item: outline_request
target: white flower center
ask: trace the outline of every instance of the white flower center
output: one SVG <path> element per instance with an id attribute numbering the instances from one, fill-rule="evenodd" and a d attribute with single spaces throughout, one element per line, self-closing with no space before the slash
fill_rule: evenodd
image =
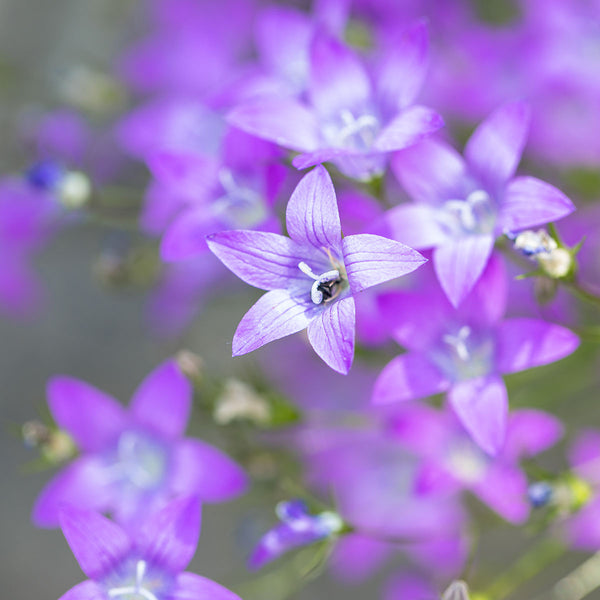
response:
<path id="1" fill-rule="evenodd" d="M 333 269 L 325 272 L 317 276 L 305 262 L 300 262 L 297 267 L 305 274 L 314 280 L 311 290 L 311 299 L 314 304 L 319 304 L 330 301 L 336 298 L 341 291 L 342 278 L 338 269 Z"/>
<path id="2" fill-rule="evenodd" d="M 148 578 L 148 581 L 144 582 L 147 572 L 147 563 L 143 560 L 138 560 L 135 564 L 135 573 L 134 577 L 127 580 L 117 587 L 112 587 L 107 590 L 107 594 L 110 599 L 131 600 L 162 600 L 155 592 L 163 585 L 161 580 Z"/>
<path id="3" fill-rule="evenodd" d="M 493 230 L 496 215 L 493 202 L 488 193 L 482 190 L 475 190 L 468 195 L 466 199 L 462 200 L 453 199 L 446 201 L 437 215 L 438 223 L 452 236 L 461 236 L 465 234 L 474 234 L 489 233 Z"/>
<path id="4" fill-rule="evenodd" d="M 223 193 L 212 205 L 215 215 L 233 227 L 238 228 L 251 228 L 264 221 L 267 216 L 267 210 L 262 197 L 255 189 L 240 184 L 235 178 L 231 170 L 223 167 L 218 174 L 220 184 L 223 189 Z"/>
<path id="5" fill-rule="evenodd" d="M 375 115 L 367 113 L 361 115 L 357 117 L 348 109 L 344 109 L 338 114 L 337 118 L 326 124 L 323 129 L 324 137 L 333 147 L 356 151 L 368 151 L 372 148 L 373 144 L 379 133 L 381 128 L 379 120 Z"/>

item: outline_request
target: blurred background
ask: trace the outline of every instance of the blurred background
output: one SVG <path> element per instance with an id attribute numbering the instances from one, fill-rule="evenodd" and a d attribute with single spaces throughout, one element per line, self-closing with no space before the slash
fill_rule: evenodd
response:
<path id="1" fill-rule="evenodd" d="M 49 476 L 34 465 L 35 452 L 25 447 L 19 433 L 23 422 L 45 415 L 45 383 L 50 376 L 61 372 L 87 381 L 126 402 L 142 378 L 160 362 L 184 347 L 205 358 L 205 368 L 214 373 L 251 373 L 258 368 L 254 358 L 231 360 L 231 336 L 240 317 L 257 296 L 252 290 L 228 295 L 211 302 L 180 339 L 165 341 L 149 335 L 143 317 L 147 290 L 142 286 L 106 286 L 102 257 L 124 238 L 108 223 L 85 223 L 63 232 L 35 262 L 45 289 L 44 309 L 30 322 L 0 318 L 1 487 L 0 502 L 0 597 L 18 600 L 58 598 L 83 577 L 60 532 L 34 529 L 29 520 L 32 503 Z M 19 140 L 30 116 L 61 106 L 79 68 L 110 72 L 117 53 L 143 28 L 133 0 L 0 0 L 0 173 L 21 170 L 27 154 Z M 198 552 L 190 569 L 244 592 L 244 583 L 251 580 L 243 564 L 256 537 L 274 523 L 273 507 L 258 494 L 224 505 L 204 507 L 203 528 Z M 554 389 L 557 399 L 552 408 L 559 416 L 567 417 L 573 428 L 600 421 L 597 354 L 585 351 L 553 368 L 551 390 L 543 384 L 544 372 L 537 371 L 535 379 L 515 379 L 513 384 L 523 390 L 517 403 L 533 406 Z M 495 520 L 481 543 L 481 559 L 489 573 L 509 565 L 523 537 L 517 529 Z M 380 596 L 384 573 L 364 585 L 345 587 L 325 574 L 296 594 L 301 598 L 362 598 Z M 586 555 L 572 553 L 554 568 L 524 586 L 514 600 L 531 600 L 582 561 Z M 247 597 L 278 600 L 283 594 L 279 581 L 266 579 L 253 588 Z M 193 422 L 194 436 L 216 437 L 210 423 Z M 564 465 L 563 445 L 546 458 L 547 466 Z M 558 398 L 556 372 L 568 392 Z M 137 240 L 136 234 L 125 234 L 125 243 Z M 588 596 L 600 600 L 600 591 Z M 573 386 L 572 372 L 579 380 Z"/>

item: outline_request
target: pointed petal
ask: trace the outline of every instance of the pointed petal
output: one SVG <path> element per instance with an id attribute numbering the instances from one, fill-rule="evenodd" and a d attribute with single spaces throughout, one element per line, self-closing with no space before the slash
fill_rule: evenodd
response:
<path id="1" fill-rule="evenodd" d="M 497 332 L 497 357 L 496 362 L 499 372 L 510 373 L 519 371 L 550 363 L 561 359 L 575 351 L 579 344 L 579 338 L 569 329 L 540 320 L 524 318 L 514 318 L 503 321 L 499 326 Z"/>
<path id="2" fill-rule="evenodd" d="M 200 532 L 200 501 L 195 497 L 188 497 L 175 500 L 149 518 L 136 534 L 136 547 L 142 557 L 157 566 L 163 568 L 172 573 L 179 573 L 189 564 L 196 550 Z"/>
<path id="3" fill-rule="evenodd" d="M 160 250 L 160 256 L 165 261 L 179 261 L 200 255 L 207 250 L 206 237 L 221 229 L 206 206 L 191 210 L 185 211 L 173 221 L 166 231 L 161 241 Z"/>
<path id="4" fill-rule="evenodd" d="M 223 452 L 216 448 L 200 440 L 192 439 L 185 439 L 178 443 L 174 450 L 170 486 L 175 494 L 182 495 L 198 495 L 203 502 L 221 502 L 229 500 L 244 492 L 248 484 L 248 479 L 243 469 Z"/>
<path id="5" fill-rule="evenodd" d="M 518 177 L 509 182 L 503 198 L 498 219 L 498 226 L 501 231 L 515 231 L 532 227 L 555 221 L 569 214 L 575 210 L 575 206 L 560 190 L 549 184 L 533 177 Z"/>
<path id="6" fill-rule="evenodd" d="M 408 353 L 394 358 L 381 372 L 376 381 L 372 397 L 372 403 L 377 405 L 401 401 L 405 401 L 427 397 L 444 391 L 448 389 L 449 383 L 439 370 L 421 354 L 415 353 Z"/>
<path id="7" fill-rule="evenodd" d="M 307 276 L 300 271 L 297 264 L 308 259 L 307 251 L 292 239 L 274 233 L 257 231 L 241 230 L 221 232 L 208 236 L 207 243 L 211 251 L 220 259 L 223 264 L 241 279 L 250 285 L 266 290 L 286 288 L 295 282 L 308 282 Z"/>
<path id="8" fill-rule="evenodd" d="M 271 291 L 261 297 L 244 316 L 238 326 L 233 339 L 233 356 L 243 355 L 273 341 L 305 329 L 322 307 L 312 304 L 309 297 L 309 288 L 307 287 L 306 295 L 308 299 L 304 302 L 286 290 L 277 290 Z"/>
<path id="9" fill-rule="evenodd" d="M 448 398 L 455 412 L 472 438 L 484 451 L 493 456 L 500 451 L 505 441 L 508 410 L 508 399 L 505 385 L 500 377 L 493 375 L 489 376 L 455 383 L 449 390 Z"/>
<path id="10" fill-rule="evenodd" d="M 502 455 L 516 460 L 525 457 L 531 457 L 544 451 L 553 445 L 562 437 L 564 428 L 560 420 L 552 415 L 538 410 L 529 409 L 516 411 L 510 415 L 508 426 L 506 442 Z"/>
<path id="11" fill-rule="evenodd" d="M 331 178 L 324 167 L 318 166 L 302 178 L 293 193 L 288 203 L 286 214 L 286 225 L 289 236 L 299 244 L 309 244 L 317 248 L 328 248 L 338 250 L 341 242 L 341 225 L 335 192 Z"/>
<path id="12" fill-rule="evenodd" d="M 98 580 L 110 572 L 119 562 L 125 558 L 131 548 L 131 543 L 129 537 L 122 528 L 112 521 L 93 511 L 77 509 L 66 505 L 60 512 L 60 524 L 64 535 L 83 572 L 91 579 Z"/>
<path id="13" fill-rule="evenodd" d="M 169 596 L 171 600 L 241 600 L 238 596 L 228 589 L 213 581 L 195 574 L 185 572 L 178 575 L 175 582 L 175 587 Z"/>
<path id="14" fill-rule="evenodd" d="M 435 205 L 446 200 L 463 198 L 468 190 L 467 168 L 465 162 L 460 154 L 450 146 L 440 141 L 429 138 L 418 143 L 395 154 L 391 163 L 392 170 L 409 195 L 417 202 L 423 202 Z"/>
<path id="15" fill-rule="evenodd" d="M 422 86 L 427 69 L 428 47 L 428 33 L 426 21 L 419 21 L 402 34 L 385 53 L 377 77 L 377 91 L 384 106 L 389 110 L 396 111 L 411 104 L 417 96 Z"/>
<path id="16" fill-rule="evenodd" d="M 368 75 L 361 62 L 352 50 L 336 39 L 322 32 L 318 32 L 314 37 L 310 50 L 310 77 L 309 90 L 311 102 L 321 117 L 327 118 L 336 115 L 343 110 L 362 110 L 371 98 L 371 87 Z"/>
<path id="17" fill-rule="evenodd" d="M 112 442 L 124 427 L 127 420 L 126 413 L 117 401 L 107 394 L 82 381 L 66 376 L 55 376 L 48 381 L 47 388 L 48 402 L 51 413 L 59 426 L 67 431 L 74 439 L 78 447 L 82 450 L 91 452 L 103 449 Z"/>
<path id="18" fill-rule="evenodd" d="M 531 113 L 529 105 L 523 101 L 506 104 L 495 111 L 478 126 L 467 143 L 465 149 L 465 157 L 474 174 L 479 177 L 484 185 L 494 190 L 505 183 L 514 175 L 522 154 L 528 133 Z"/>
<path id="19" fill-rule="evenodd" d="M 192 386 L 188 379 L 181 371 L 176 361 L 171 359 L 165 362 L 152 371 L 144 380 L 136 390 L 132 399 L 130 409 L 132 415 L 136 422 L 170 438 L 181 436 L 185 430 L 191 409 L 192 395 Z"/>
<path id="20" fill-rule="evenodd" d="M 434 268 L 443 289 L 453 306 L 458 307 L 462 301 L 466 297 L 482 274 L 492 251 L 494 240 L 491 235 L 472 235 L 448 241 L 443 245 L 436 248 L 433 255 Z"/>
<path id="21" fill-rule="evenodd" d="M 527 501 L 527 478 L 517 467 L 494 462 L 490 466 L 483 480 L 472 488 L 473 492 L 496 512 L 509 522 L 517 524 L 523 523 L 529 515 L 529 505 Z"/>
<path id="22" fill-rule="evenodd" d="M 77 585 L 60 597 L 59 600 L 106 600 L 106 595 L 104 589 L 95 582 L 88 580 Z"/>
<path id="23" fill-rule="evenodd" d="M 32 521 L 36 526 L 49 528 L 58 527 L 60 507 L 66 504 L 82 509 L 87 509 L 103 511 L 110 507 L 112 496 L 112 492 L 104 464 L 96 456 L 84 456 L 77 459 L 54 476 L 44 488 L 36 500 L 32 513 Z"/>
<path id="24" fill-rule="evenodd" d="M 340 373 L 347 374 L 351 367 L 354 355 L 355 313 L 355 306 L 353 297 L 346 297 L 339 301 L 335 301 L 318 315 L 308 326 L 308 339 L 315 351 L 331 368 Z"/>
<path id="25" fill-rule="evenodd" d="M 319 142 L 317 121 L 315 115 L 308 109 L 301 104 L 292 99 L 269 97 L 238 106 L 228 114 L 227 121 L 232 125 L 260 138 L 269 140 L 281 146 L 301 152 L 306 152 L 316 149 Z"/>
<path id="26" fill-rule="evenodd" d="M 376 235 L 368 234 L 358 234 L 345 237 L 343 241 L 343 255 L 349 283 L 352 293 L 357 293 L 373 286 L 410 273 L 427 261 L 421 254 L 399 242 Z"/>
<path id="27" fill-rule="evenodd" d="M 390 152 L 400 150 L 413 145 L 420 141 L 425 137 L 441 128 L 444 124 L 442 117 L 435 111 L 426 107 L 416 105 L 405 109 L 389 122 L 381 132 L 373 144 L 373 150 L 381 152 Z"/>
<path id="28" fill-rule="evenodd" d="M 414 248 L 419 249 L 431 248 L 443 244 L 447 239 L 447 235 L 437 221 L 435 209 L 425 204 L 410 203 L 395 207 L 386 212 L 385 218 L 393 238 Z"/>

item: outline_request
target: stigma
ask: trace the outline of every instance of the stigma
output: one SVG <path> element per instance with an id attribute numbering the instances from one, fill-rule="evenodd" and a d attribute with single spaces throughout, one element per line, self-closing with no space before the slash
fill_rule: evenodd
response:
<path id="1" fill-rule="evenodd" d="M 342 278 L 338 269 L 333 269 L 325 272 L 317 276 L 305 262 L 300 262 L 297 267 L 305 274 L 314 280 L 311 290 L 311 299 L 314 304 L 318 305 L 324 302 L 328 302 L 336 298 L 341 291 Z"/>

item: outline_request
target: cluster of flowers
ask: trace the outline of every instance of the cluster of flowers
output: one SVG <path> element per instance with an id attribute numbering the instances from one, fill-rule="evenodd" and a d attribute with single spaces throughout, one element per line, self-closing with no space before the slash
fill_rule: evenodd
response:
<path id="1" fill-rule="evenodd" d="M 592 205 L 576 212 L 573 202 L 552 183 L 516 172 L 526 149 L 535 173 L 541 165 L 598 167 L 598 59 L 600 4 L 579 7 L 565 0 L 521 1 L 507 24 L 486 23 L 474 14 L 471 1 L 319 0 L 308 11 L 254 0 L 148 0 L 141 4 L 151 23 L 149 36 L 125 50 L 116 67 L 124 85 L 144 100 L 114 123 L 110 133 L 122 151 L 116 169 L 83 121 L 71 112 L 53 113 L 35 126 L 36 162 L 21 176 L 0 181 L 0 307 L 13 313 L 30 309 L 36 296 L 27 260 L 62 224 L 94 212 L 88 198 L 128 165 L 141 161 L 151 174 L 139 221 L 142 232 L 159 240 L 162 274 L 148 301 L 148 314 L 154 329 L 171 335 L 183 331 L 206 297 L 235 287 L 226 272 L 265 292 L 243 317 L 233 336 L 233 356 L 244 355 L 276 341 L 277 356 L 264 348 L 265 376 L 303 409 L 304 422 L 275 440 L 294 450 L 304 466 L 307 486 L 324 497 L 332 490 L 337 504 L 317 511 L 299 499 L 278 503 L 279 524 L 262 538 L 249 560 L 256 569 L 293 548 L 323 540 L 336 543 L 329 566 L 342 579 L 359 582 L 400 551 L 416 566 L 389 581 L 389 600 L 433 600 L 462 572 L 473 547 L 462 493 L 469 490 L 507 522 L 523 524 L 533 506 L 554 505 L 563 541 L 579 548 L 600 549 L 600 500 L 592 492 L 599 483 L 600 433 L 588 432 L 574 443 L 570 472 L 535 483 L 521 464 L 554 445 L 564 433 L 560 419 L 539 409 L 510 409 L 504 376 L 559 361 L 577 350 L 586 320 L 570 292 L 596 302 L 600 211 Z M 50 481 L 34 506 L 33 521 L 42 528 L 60 526 L 89 581 L 70 590 L 62 600 L 125 598 L 176 600 L 208 596 L 224 600 L 238 597 L 213 582 L 182 571 L 192 558 L 199 532 L 200 502 L 221 502 L 242 494 L 248 484 L 244 471 L 221 451 L 197 439 L 183 438 L 194 390 L 175 359 L 155 369 L 139 387 L 127 412 L 108 395 L 76 379 L 55 376 L 48 385 L 49 407 L 58 426 L 69 434 L 82 454 Z M 445 121 L 475 126 L 461 154 Z M 515 282 L 508 256 L 531 272 L 528 280 Z M 455 582 L 443 599 L 466 599 L 466 586 Z M 420 400 L 446 393 L 444 408 Z M 573 213 L 559 236 L 553 223 Z M 294 338 L 277 341 L 306 330 L 307 345 Z M 391 359 L 392 340 L 404 351 Z M 345 425 L 349 412 L 362 426 Z M 313 360 L 308 344 L 324 363 Z"/>

